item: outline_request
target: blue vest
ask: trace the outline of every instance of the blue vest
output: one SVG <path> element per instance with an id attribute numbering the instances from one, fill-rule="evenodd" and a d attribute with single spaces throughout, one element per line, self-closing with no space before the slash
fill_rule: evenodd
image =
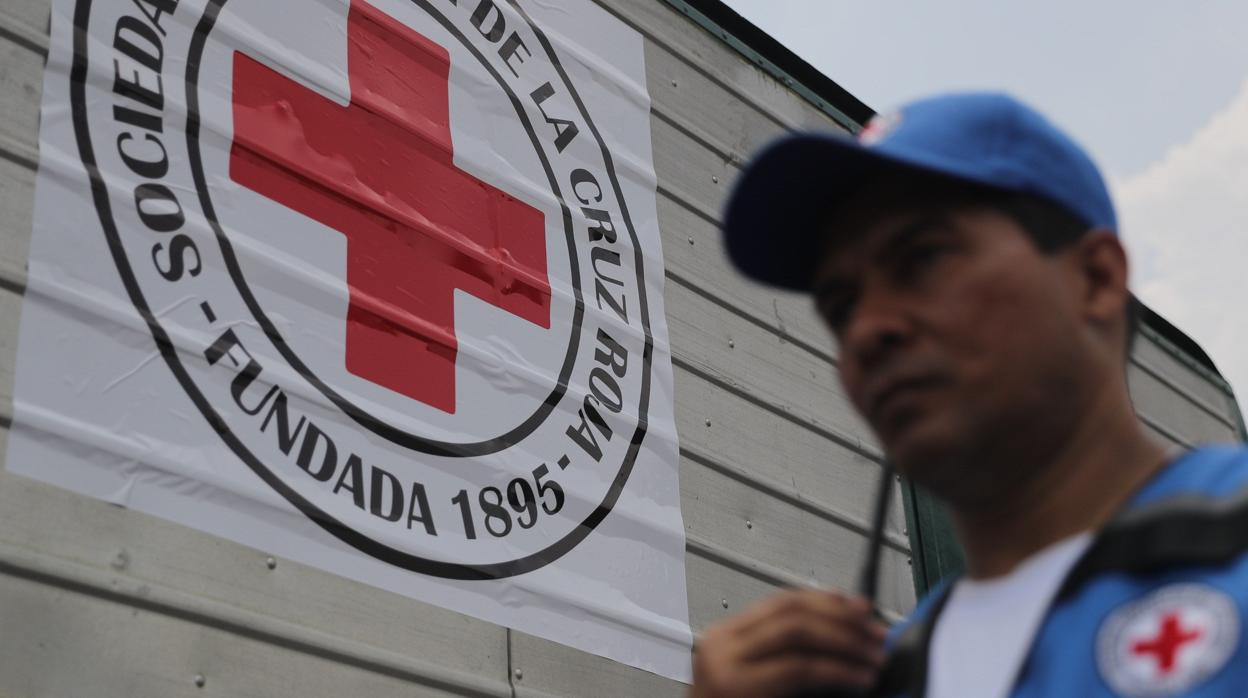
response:
<path id="1" fill-rule="evenodd" d="M 1112 519 L 1068 573 L 1044 618 L 1010 692 L 1013 698 L 1108 696 L 1185 696 L 1200 698 L 1248 696 L 1248 565 L 1248 449 L 1211 447 L 1188 452 L 1164 468 Z M 889 658 L 874 695 L 892 698 L 923 698 L 925 691 L 930 639 L 952 584 L 943 583 L 927 595 L 895 635 Z"/>

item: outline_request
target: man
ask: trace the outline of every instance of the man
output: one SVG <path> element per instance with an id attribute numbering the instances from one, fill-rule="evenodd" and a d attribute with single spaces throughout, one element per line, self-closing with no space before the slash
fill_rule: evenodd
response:
<path id="1" fill-rule="evenodd" d="M 693 697 L 837 694 L 942 698 L 988 696 L 1248 696 L 1248 644 L 1242 641 L 1248 589 L 1248 454 L 1228 447 L 1171 455 L 1148 439 L 1135 416 L 1126 385 L 1126 363 L 1137 314 L 1127 287 L 1127 261 L 1109 195 L 1094 164 L 1077 145 L 1032 110 L 1001 94 L 963 94 L 923 100 L 872 122 L 856 142 L 829 135 L 797 134 L 769 147 L 745 170 L 727 207 L 723 229 L 729 254 L 743 273 L 768 284 L 809 291 L 838 342 L 840 380 L 900 472 L 947 502 L 968 563 L 966 575 L 933 591 L 888 642 L 866 599 L 836 592 L 805 590 L 784 593 L 706 631 L 695 651 Z"/>

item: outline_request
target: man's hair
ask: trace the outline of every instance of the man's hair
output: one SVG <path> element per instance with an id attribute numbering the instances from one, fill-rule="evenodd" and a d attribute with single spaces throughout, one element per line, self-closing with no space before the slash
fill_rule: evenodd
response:
<path id="1" fill-rule="evenodd" d="M 1011 218 L 1024 230 L 1040 252 L 1047 255 L 1052 255 L 1072 245 L 1090 230 L 1090 225 L 1060 205 L 1040 197 L 1017 193 L 998 193 L 988 196 L 985 203 L 1000 210 Z M 1141 314 L 1141 304 L 1134 294 L 1129 294 L 1125 310 L 1126 331 L 1125 354 L 1130 356 L 1139 327 Z"/>

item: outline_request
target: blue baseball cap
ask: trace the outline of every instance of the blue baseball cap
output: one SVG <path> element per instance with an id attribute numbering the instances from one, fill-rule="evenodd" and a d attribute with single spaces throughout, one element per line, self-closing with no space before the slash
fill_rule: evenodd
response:
<path id="1" fill-rule="evenodd" d="M 727 202 L 723 220 L 724 243 L 735 266 L 750 278 L 782 288 L 808 291 L 819 258 L 821 227 L 837 208 L 850 200 L 864 187 L 889 187 L 889 175 L 925 173 L 1003 191 L 1031 194 L 1057 203 L 1092 228 L 1117 231 L 1116 216 L 1105 184 L 1093 161 L 1077 144 L 1038 113 L 1009 95 L 994 93 L 962 93 L 923 99 L 872 119 L 856 140 L 840 134 L 809 132 L 786 136 L 765 147 L 745 168 Z"/>

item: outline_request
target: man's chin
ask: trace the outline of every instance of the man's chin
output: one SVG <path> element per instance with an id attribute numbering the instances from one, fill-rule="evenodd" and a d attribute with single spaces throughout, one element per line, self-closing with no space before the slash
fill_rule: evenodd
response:
<path id="1" fill-rule="evenodd" d="M 918 419 L 894 429 L 883 438 L 886 455 L 899 473 L 908 479 L 926 486 L 935 486 L 949 475 L 945 471 L 960 460 L 958 456 L 961 450 L 947 426 L 938 423 L 944 421 L 934 418 Z"/>

